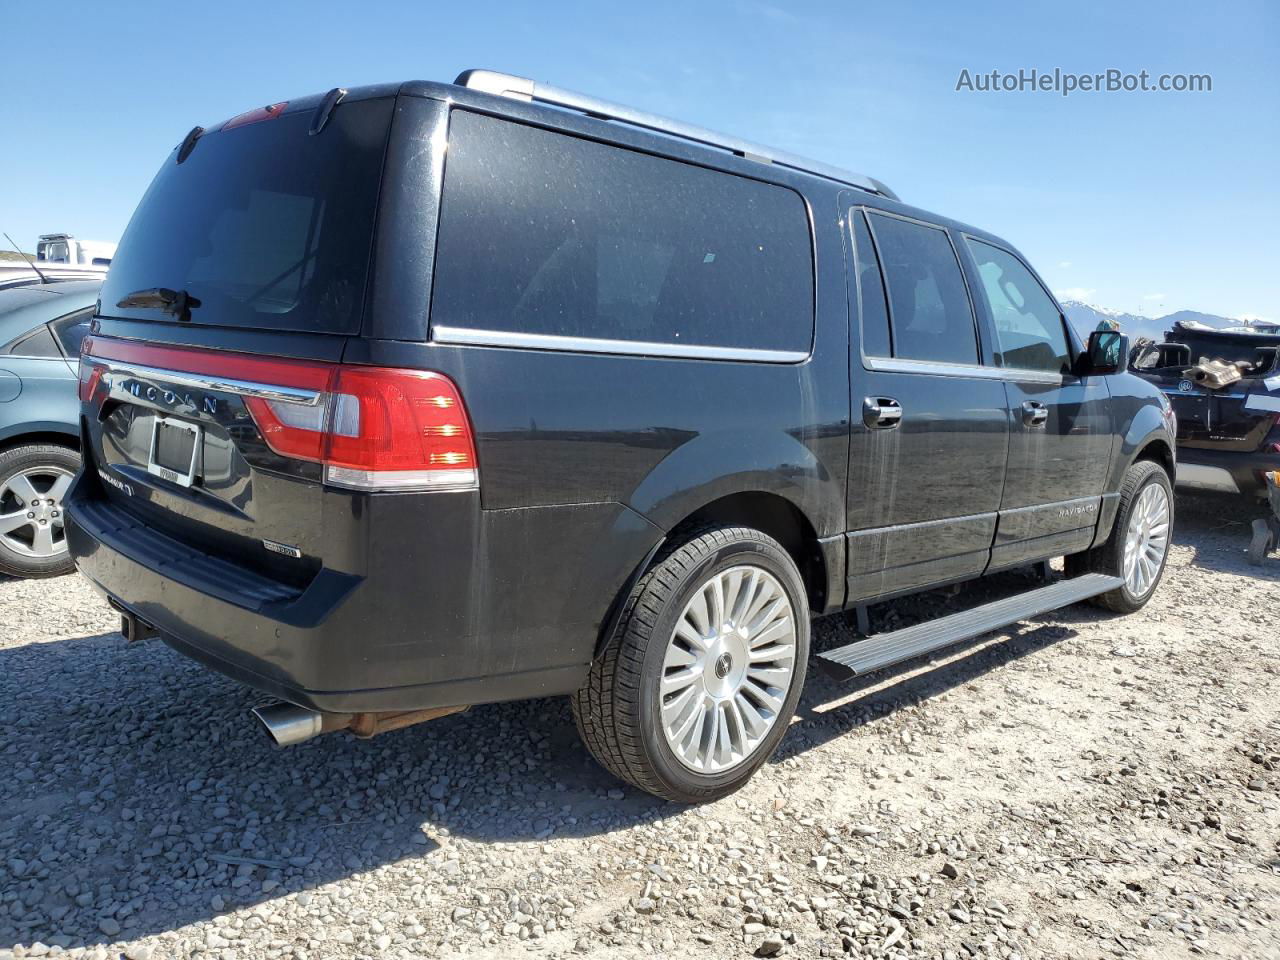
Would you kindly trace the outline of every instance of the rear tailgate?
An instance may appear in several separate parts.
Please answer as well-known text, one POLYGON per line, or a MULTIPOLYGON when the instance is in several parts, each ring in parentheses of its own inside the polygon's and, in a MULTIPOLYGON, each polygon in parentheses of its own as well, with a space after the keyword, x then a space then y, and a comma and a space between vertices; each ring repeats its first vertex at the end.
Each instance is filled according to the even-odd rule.
POLYGON ((324 428, 324 393, 349 339, 361 331, 382 170, 395 102, 393 95, 344 99, 317 125, 319 97, 260 109, 191 135, 165 161, 129 223, 101 292, 99 315, 81 372, 87 475, 98 480, 100 503, 119 511, 120 528, 139 523, 156 539, 151 547, 140 537, 138 549, 171 550, 170 567, 198 561, 182 549, 245 567, 286 586, 301 588, 326 564, 343 541, 340 526, 326 528, 320 463, 268 446, 250 408, 258 396, 273 397, 316 432, 324 428))
MULTIPOLYGON (((88 343, 85 384, 92 392, 85 418, 86 464, 101 483, 101 497, 150 530, 202 553, 227 558, 282 583, 302 588, 322 565, 342 558, 327 556, 325 548, 341 542, 331 527, 325 541, 320 463, 284 457, 270 449, 246 405, 257 393, 276 395, 283 391, 260 372, 271 360, 248 354, 209 353, 241 372, 241 376, 198 374, 183 371, 201 365, 184 361, 207 353, 98 336, 88 343)), ((299 337, 314 356, 337 360, 345 342, 340 338, 299 337)), ((295 390, 300 412, 321 401, 321 391, 295 390)), ((318 373, 327 378, 327 367, 317 364, 318 373)))

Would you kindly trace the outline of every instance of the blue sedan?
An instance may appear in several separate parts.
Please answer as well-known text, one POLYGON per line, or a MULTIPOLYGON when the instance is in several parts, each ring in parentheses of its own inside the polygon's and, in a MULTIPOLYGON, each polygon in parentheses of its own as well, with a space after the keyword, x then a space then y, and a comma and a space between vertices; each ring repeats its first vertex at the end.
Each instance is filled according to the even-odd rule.
POLYGON ((27 284, 0 289, 0 574, 25 577, 55 576, 73 570, 64 535, 62 499, 79 464, 77 368, 80 345, 90 327, 101 280, 70 280, 27 284))

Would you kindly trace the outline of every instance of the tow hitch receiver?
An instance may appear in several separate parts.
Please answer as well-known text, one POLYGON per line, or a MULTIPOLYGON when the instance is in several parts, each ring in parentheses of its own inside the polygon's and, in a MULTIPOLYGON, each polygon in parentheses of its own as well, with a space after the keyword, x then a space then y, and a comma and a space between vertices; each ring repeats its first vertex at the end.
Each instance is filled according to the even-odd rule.
POLYGON ((128 611, 119 608, 121 615, 121 626, 120 631, 126 641, 132 643, 150 639, 158 635, 158 631, 151 624, 128 611))

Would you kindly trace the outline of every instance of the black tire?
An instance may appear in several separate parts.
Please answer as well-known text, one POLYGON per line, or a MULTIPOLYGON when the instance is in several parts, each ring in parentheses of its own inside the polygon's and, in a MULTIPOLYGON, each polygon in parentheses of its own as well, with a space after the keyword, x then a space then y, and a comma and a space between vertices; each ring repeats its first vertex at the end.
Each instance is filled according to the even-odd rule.
MULTIPOLYGON (((1168 475, 1161 464, 1144 460, 1131 464, 1122 482, 1117 513, 1111 534, 1107 541, 1092 550, 1065 557, 1065 571, 1068 577, 1089 573, 1099 573, 1124 578, 1124 558, 1125 538, 1133 512, 1142 493, 1152 484, 1159 484, 1168 496, 1169 528, 1172 533, 1174 521, 1174 500, 1173 489, 1168 475)), ((1159 569, 1149 587, 1140 594, 1135 594, 1127 583, 1116 589, 1092 598, 1091 603, 1121 614, 1133 613, 1144 607, 1159 586, 1167 561, 1169 551, 1166 547, 1159 569)))
MULTIPOLYGON (((20 474, 33 469, 47 468, 74 473, 79 469, 80 459, 76 451, 56 444, 36 443, 13 447, 0 453, 0 491, 4 491, 8 483, 20 474)), ((5 535, 0 535, 0 573, 23 578, 39 578, 63 575, 74 571, 74 562, 65 549, 58 555, 47 557, 30 556, 8 544, 5 535)), ((6 496, 0 492, 0 516, 11 512, 15 502, 13 493, 6 496)), ((61 503, 56 511, 61 515, 61 503)))
POLYGON ((692 532, 688 539, 665 552, 631 592, 613 638, 593 665, 586 683, 572 698, 573 712, 580 736, 594 757, 614 775, 653 795, 681 803, 697 803, 715 800, 738 790, 774 751, 787 730, 803 686, 809 646, 810 617, 805 586, 792 558, 776 541, 757 530, 740 527, 720 527, 692 532), (689 599, 715 576, 737 565, 761 567, 774 578, 790 602, 795 636, 790 684, 769 730, 746 758, 731 768, 717 773, 701 773, 684 764, 672 750, 662 729, 660 687, 668 643, 689 599))

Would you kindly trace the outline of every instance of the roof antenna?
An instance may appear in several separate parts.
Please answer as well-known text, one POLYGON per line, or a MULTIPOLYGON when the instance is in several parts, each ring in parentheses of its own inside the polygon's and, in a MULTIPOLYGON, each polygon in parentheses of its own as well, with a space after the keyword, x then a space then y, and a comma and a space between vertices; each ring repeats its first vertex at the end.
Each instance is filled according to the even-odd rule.
POLYGON ((6 232, 3 235, 14 249, 28 264, 31 268, 40 278, 42 284, 50 283, 48 278, 44 275, 30 258, 28 254, 23 253, 18 246, 6 232))

